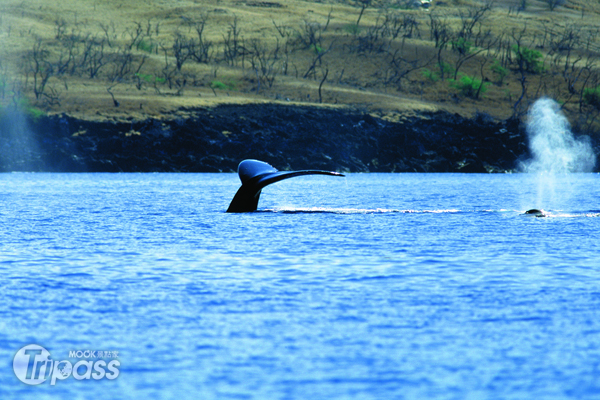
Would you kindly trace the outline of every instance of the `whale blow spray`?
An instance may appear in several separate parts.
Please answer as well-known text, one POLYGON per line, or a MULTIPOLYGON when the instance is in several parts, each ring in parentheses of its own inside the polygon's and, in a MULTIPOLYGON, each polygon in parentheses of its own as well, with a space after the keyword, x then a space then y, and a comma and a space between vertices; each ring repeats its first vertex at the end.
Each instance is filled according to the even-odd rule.
POLYGON ((568 173, 585 172, 591 172, 595 166, 596 158, 588 137, 575 138, 570 129, 570 125, 567 119, 562 113, 558 104, 554 100, 547 98, 541 98, 534 103, 528 112, 527 132, 532 158, 522 163, 520 167, 522 171, 534 174, 537 181, 536 208, 555 206, 570 197, 568 173))
POLYGON ((532 158, 522 165, 524 172, 546 173, 591 172, 595 165, 595 156, 588 137, 576 139, 572 134, 569 123, 565 116, 561 113, 559 105, 554 100, 547 98, 541 98, 534 103, 528 114, 527 131, 532 158))

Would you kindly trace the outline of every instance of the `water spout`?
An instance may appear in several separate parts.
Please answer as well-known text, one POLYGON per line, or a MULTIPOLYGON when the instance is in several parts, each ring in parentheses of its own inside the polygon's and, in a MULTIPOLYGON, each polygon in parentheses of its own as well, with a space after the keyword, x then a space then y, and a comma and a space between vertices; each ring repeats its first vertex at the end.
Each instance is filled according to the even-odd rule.
POLYGON ((577 172, 591 172, 595 166, 596 158, 588 137, 575 138, 570 129, 570 125, 567 119, 562 113, 558 104, 554 100, 547 98, 541 98, 534 103, 528 114, 527 131, 532 158, 522 164, 522 170, 526 172, 555 174, 577 172))
POLYGON ((11 171, 36 171, 43 170, 44 166, 43 161, 40 156, 40 149, 35 134, 31 131, 26 114, 17 107, 10 107, 0 110, 0 139, 2 142, 2 147, 0 150, 0 171, 4 172, 11 171))
POLYGON ((571 131, 569 122, 561 111, 557 102, 548 98, 541 98, 534 103, 528 113, 527 130, 530 150, 532 157, 520 165, 520 169, 524 172, 531 173, 531 177, 537 185, 534 199, 528 199, 527 207, 535 206, 537 208, 562 207, 572 195, 570 173, 591 172, 595 166, 596 158, 588 137, 575 138, 571 131), (530 203, 535 200, 535 204, 530 203))

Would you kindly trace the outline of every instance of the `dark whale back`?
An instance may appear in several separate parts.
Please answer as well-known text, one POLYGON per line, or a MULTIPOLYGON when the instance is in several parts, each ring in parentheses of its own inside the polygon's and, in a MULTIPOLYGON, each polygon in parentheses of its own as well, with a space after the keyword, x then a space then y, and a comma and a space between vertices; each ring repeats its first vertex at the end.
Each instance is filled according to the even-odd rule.
POLYGON ((539 209, 529 209, 531 210, 527 210, 524 214, 530 216, 541 217, 545 217, 546 215, 544 211, 539 209))

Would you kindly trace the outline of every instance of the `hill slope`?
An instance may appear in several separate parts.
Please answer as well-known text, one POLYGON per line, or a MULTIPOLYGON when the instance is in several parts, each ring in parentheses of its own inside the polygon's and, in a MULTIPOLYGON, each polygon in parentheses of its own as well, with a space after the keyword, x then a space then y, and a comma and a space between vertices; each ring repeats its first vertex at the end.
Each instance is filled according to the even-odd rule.
POLYGON ((85 119, 134 119, 157 118, 181 107, 262 102, 347 105, 363 109, 399 113, 444 110, 471 117, 477 110, 502 119, 513 115, 522 116, 531 102, 544 94, 564 103, 571 120, 583 131, 593 131, 600 107, 598 60, 600 45, 597 22, 600 18, 600 3, 580 0, 559 1, 551 12, 548 1, 525 1, 486 3, 477 0, 435 1, 429 9, 414 8, 400 1, 245 1, 237 0, 121 2, 117 1, 65 0, 60 2, 4 0, 0 6, 0 99, 5 106, 14 103, 51 113, 65 113, 85 119))

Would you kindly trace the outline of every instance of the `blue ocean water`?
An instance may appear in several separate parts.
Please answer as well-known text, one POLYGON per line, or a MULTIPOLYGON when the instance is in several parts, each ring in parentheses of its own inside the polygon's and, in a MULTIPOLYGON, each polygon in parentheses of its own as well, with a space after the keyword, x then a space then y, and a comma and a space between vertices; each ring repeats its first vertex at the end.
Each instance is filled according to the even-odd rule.
POLYGON ((600 176, 594 173, 553 176, 522 174, 350 174, 343 178, 307 175, 264 188, 258 213, 228 214, 224 212, 240 184, 236 174, 14 174, 0 174, 0 399, 108 398, 115 399, 427 399, 543 399, 600 398, 600 176), (20 382, 12 368, 17 351, 31 343, 44 347, 55 361, 80 362, 68 352, 99 351, 84 361, 119 361, 117 379, 67 379, 33 385, 20 382), (545 208, 548 217, 539 218, 522 215, 528 208, 545 208))

